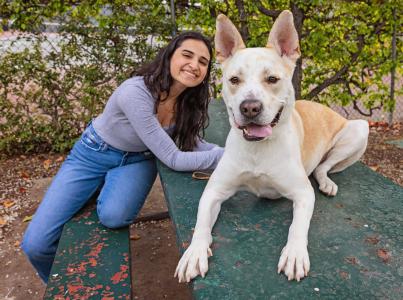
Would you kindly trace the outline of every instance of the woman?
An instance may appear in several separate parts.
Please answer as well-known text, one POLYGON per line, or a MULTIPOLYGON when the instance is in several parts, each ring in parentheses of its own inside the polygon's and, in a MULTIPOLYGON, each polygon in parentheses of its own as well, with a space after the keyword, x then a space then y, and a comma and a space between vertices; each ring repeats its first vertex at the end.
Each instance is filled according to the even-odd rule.
POLYGON ((102 185, 97 201, 97 212, 101 223, 108 228, 117 228, 131 224, 142 206, 157 175, 155 156, 170 168, 179 171, 188 171, 215 168, 223 153, 223 148, 203 141, 200 136, 207 122, 208 90, 212 51, 209 41, 197 32, 186 32, 176 37, 163 49, 151 63, 142 67, 135 76, 122 83, 114 92, 108 101, 102 114, 90 123, 79 140, 75 144, 52 183, 25 233, 22 248, 44 282, 48 281, 50 271, 64 224, 81 208, 102 185))

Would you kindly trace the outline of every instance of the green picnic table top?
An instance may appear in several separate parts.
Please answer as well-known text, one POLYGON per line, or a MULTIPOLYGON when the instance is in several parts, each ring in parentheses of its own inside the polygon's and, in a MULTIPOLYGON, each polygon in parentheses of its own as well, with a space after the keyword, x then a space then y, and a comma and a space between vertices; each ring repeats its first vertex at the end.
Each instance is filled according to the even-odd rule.
MULTIPOLYGON (((288 281, 284 275, 277 275, 277 265, 281 250, 287 240, 288 230, 292 220, 292 202, 286 199, 271 200, 259 198, 248 192, 239 192, 224 203, 213 231, 213 257, 209 258, 209 271, 204 279, 199 277, 192 283, 193 294, 196 299, 312 299, 316 298, 331 299, 402 299, 403 275, 402 236, 403 188, 373 171, 361 163, 357 163, 342 172, 330 176, 340 188, 336 197, 327 197, 319 192, 316 182, 312 180, 316 196, 315 208, 310 227, 308 248, 310 256, 311 266, 309 276, 300 282, 288 281)), ((182 253, 189 244, 196 221, 198 203, 207 181, 194 180, 189 172, 176 172, 159 163, 159 171, 170 214, 176 230, 178 244, 182 253)), ((222 101, 214 101, 210 106, 210 126, 205 137, 209 141, 224 145, 229 126, 226 111, 222 101)))

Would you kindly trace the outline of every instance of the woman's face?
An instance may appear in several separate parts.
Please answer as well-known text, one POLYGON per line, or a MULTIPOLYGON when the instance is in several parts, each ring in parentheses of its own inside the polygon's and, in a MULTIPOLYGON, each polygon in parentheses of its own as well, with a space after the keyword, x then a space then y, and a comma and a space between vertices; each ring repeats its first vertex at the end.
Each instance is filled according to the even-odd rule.
POLYGON ((209 51, 204 42, 193 39, 187 39, 182 42, 181 46, 176 49, 171 58, 170 65, 170 72, 176 84, 180 84, 185 88, 190 87, 194 87, 200 84, 206 76, 210 59, 209 51))

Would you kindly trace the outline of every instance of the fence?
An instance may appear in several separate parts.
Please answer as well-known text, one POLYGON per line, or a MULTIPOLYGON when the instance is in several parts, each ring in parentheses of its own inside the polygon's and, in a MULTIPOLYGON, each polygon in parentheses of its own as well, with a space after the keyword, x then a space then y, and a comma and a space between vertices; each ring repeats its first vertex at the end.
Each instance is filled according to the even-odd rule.
MULTIPOLYGON (((29 34, 7 31, 0 32, 0 58, 6 53, 12 52, 16 53, 31 49, 34 42, 40 38, 40 46, 42 54, 47 54, 51 52, 58 52, 60 49, 60 43, 67 37, 63 37, 57 33, 58 24, 54 23, 48 23, 44 28, 44 32, 38 35, 29 34)), ((348 119, 355 119, 360 118, 374 121, 397 122, 403 122, 403 97, 400 95, 395 95, 396 104, 393 112, 385 112, 381 107, 373 109, 370 116, 367 116, 359 112, 359 109, 367 114, 370 111, 364 108, 358 102, 358 110, 353 104, 343 107, 341 106, 331 105, 332 108, 348 119)), ((395 84, 395 91, 401 90, 403 81, 402 78, 397 77, 395 84)), ((158 44, 150 36, 147 43, 151 45, 158 44)), ((132 42, 133 39, 129 36, 127 36, 128 41, 132 42)), ((135 53, 128 53, 128 55, 135 55, 135 53)), ((390 78, 386 78, 386 80, 390 80, 390 78)), ((0 82, 0 90, 2 88, 0 82)))

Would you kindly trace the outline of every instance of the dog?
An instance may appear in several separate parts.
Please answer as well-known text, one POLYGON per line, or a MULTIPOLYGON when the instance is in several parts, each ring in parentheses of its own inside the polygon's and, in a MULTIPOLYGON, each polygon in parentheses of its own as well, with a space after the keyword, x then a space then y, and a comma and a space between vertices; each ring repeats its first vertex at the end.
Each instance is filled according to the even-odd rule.
POLYGON ((250 191, 258 196, 273 199, 284 197, 293 201, 293 219, 289 229, 287 242, 281 252, 278 264, 277 273, 283 272, 288 279, 298 281, 307 276, 310 269, 310 262, 307 248, 309 227, 314 208, 315 197, 313 188, 308 178, 311 172, 318 183, 320 191, 330 196, 336 195, 338 186, 328 177, 328 173, 340 172, 358 160, 366 149, 369 130, 368 122, 361 120, 347 120, 327 107, 313 102, 300 100, 296 102, 292 81, 295 64, 300 55, 298 36, 294 26, 292 13, 284 10, 276 20, 270 32, 266 47, 258 48, 246 48, 238 31, 231 21, 224 14, 217 17, 215 41, 217 61, 221 64, 223 75, 222 95, 227 108, 231 129, 227 137, 224 155, 208 181, 199 203, 196 225, 191 243, 181 258, 175 272, 180 282, 188 282, 200 274, 203 278, 208 270, 208 257, 212 255, 210 246, 212 242, 211 232, 223 202, 240 190, 250 191))

